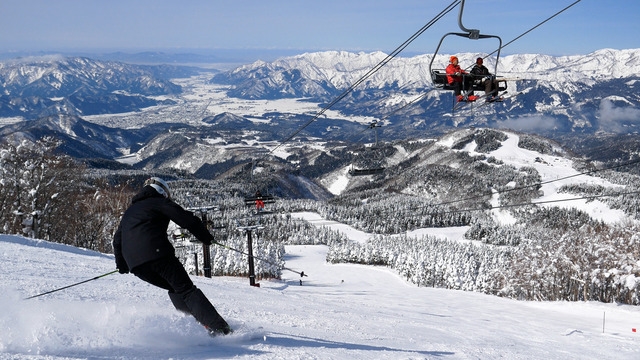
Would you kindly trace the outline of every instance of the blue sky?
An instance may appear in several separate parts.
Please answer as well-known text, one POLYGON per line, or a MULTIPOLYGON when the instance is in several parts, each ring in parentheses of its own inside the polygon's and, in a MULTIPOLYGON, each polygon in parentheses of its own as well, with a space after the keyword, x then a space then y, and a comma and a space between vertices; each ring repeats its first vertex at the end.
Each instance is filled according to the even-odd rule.
MULTIPOLYGON (((0 4, 0 52, 19 51, 118 50, 129 52, 144 50, 178 51, 220 49, 281 49, 306 51, 325 50, 370 51, 379 50, 390 52, 411 36, 449 4, 452 0, 323 0, 319 1, 289 0, 60 0, 2 0, 0 4)), ((602 48, 627 49, 640 47, 640 0, 582 0, 574 6, 504 49, 502 54, 525 53, 539 53, 553 55, 586 54, 602 48)), ((576 0, 467 0, 463 17, 464 27, 480 29, 483 34, 499 35, 505 44, 576 0)), ((406 49, 406 53, 433 53, 441 37, 447 32, 458 31, 458 8, 427 31, 406 49)), ((499 43, 488 40, 447 39, 440 52, 494 51, 499 43)))

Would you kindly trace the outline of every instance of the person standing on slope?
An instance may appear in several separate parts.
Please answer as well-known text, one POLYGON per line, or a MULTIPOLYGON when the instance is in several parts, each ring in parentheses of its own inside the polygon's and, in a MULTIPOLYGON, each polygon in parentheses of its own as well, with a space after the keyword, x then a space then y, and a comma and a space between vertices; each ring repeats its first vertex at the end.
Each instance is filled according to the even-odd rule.
POLYGON ((113 246, 117 269, 123 274, 130 272, 142 280, 168 291, 169 297, 177 310, 190 314, 209 331, 210 335, 228 334, 232 332, 228 324, 219 314, 200 289, 195 286, 183 266, 175 255, 175 250, 167 236, 167 230, 170 220, 192 233, 197 239, 205 244, 212 244, 213 237, 199 218, 189 211, 185 210, 171 199, 169 187, 165 181, 157 177, 151 177, 145 182, 141 191, 132 198, 131 204, 123 215, 113 240, 113 246))

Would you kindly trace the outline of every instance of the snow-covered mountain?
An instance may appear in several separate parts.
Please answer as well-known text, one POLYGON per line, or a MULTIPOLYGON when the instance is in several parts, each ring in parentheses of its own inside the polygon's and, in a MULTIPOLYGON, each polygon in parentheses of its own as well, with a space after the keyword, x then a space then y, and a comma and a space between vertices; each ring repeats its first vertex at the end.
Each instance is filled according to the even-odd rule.
MULTIPOLYGON (((434 91, 429 70, 432 54, 405 58, 395 58, 370 76, 333 107, 346 113, 378 117, 387 120, 386 134, 398 137, 408 136, 411 131, 445 131, 451 127, 474 126, 509 127, 520 130, 533 129, 542 134, 603 131, 620 133, 637 131, 636 121, 640 116, 640 98, 636 90, 640 68, 640 49, 621 50, 603 49, 587 55, 555 57, 537 54, 522 54, 505 56, 499 59, 497 75, 508 79, 508 99, 504 102, 472 111, 470 106, 451 117, 452 91, 434 91), (403 107, 421 96, 425 98, 403 110, 403 107)), ((231 85, 228 95, 248 99, 273 99, 285 97, 304 97, 325 103, 332 100, 358 81, 388 55, 381 52, 357 53, 329 51, 283 58, 269 63, 259 61, 214 76, 210 82, 231 85)), ((487 54, 464 53, 457 54, 463 67, 471 67, 477 57, 487 54)), ((445 69, 450 55, 437 55, 433 62, 433 69, 445 69)), ((494 69, 496 58, 488 57, 485 62, 489 69, 494 69)))
POLYGON ((103 62, 85 58, 64 58, 50 57, 0 63, 0 72, 3 78, 2 85, 5 91, 14 95, 29 96, 67 96, 77 92, 78 88, 88 92, 91 86, 113 91, 126 84, 130 86, 133 93, 165 94, 178 92, 181 90, 179 86, 153 77, 152 74, 137 67, 117 62, 103 62))
POLYGON ((152 71, 150 67, 139 66, 110 61, 99 61, 87 58, 77 57, 67 58, 55 56, 19 59, 0 63, 0 117, 21 116, 27 119, 35 119, 43 116, 63 114, 84 115, 132 111, 164 102, 150 96, 176 94, 182 91, 181 87, 163 78, 160 70, 152 71))
MULTIPOLYGON (((384 52, 362 53, 354 53, 343 51, 326 51, 328 52, 308 53, 279 59, 270 63, 259 61, 214 76, 212 81, 234 83, 239 90, 244 81, 270 80, 261 84, 274 86, 283 86, 280 90, 281 97, 290 95, 316 96, 323 93, 315 86, 309 86, 295 78, 286 75, 296 73, 301 79, 336 90, 343 90, 350 86, 388 56, 384 52)), ((640 73, 640 49, 624 50, 603 49, 586 55, 556 57, 538 54, 521 54, 504 56, 499 59, 497 75, 512 79, 516 79, 546 81, 554 85, 577 82, 594 83, 598 81, 633 77, 640 73)), ((432 83, 429 68, 432 55, 421 55, 413 57, 397 57, 388 63, 362 83, 358 89, 381 89, 393 87, 408 88, 430 87, 432 83)), ((458 55, 461 66, 470 68, 478 56, 484 57, 488 54, 464 53, 458 55)), ((433 63, 433 69, 442 69, 446 67, 450 54, 437 55, 433 63)), ((488 57, 484 64, 490 69, 494 69, 496 57, 488 57)), ((558 89, 565 89, 564 85, 558 89)))
POLYGON ((99 125, 88 122, 77 116, 67 115, 53 115, 35 120, 19 122, 0 128, 0 136, 6 142, 16 144, 23 140, 34 142, 44 136, 48 136, 61 140, 60 150, 69 155, 78 158, 96 158, 111 159, 123 155, 119 149, 127 149, 131 151, 135 151, 160 133, 164 133, 177 125, 167 124, 156 124, 140 129, 119 129, 99 125))
MULTIPOLYGON (((363 122, 380 118, 379 138, 388 144, 394 141, 435 137, 460 128, 507 128, 540 135, 556 140, 583 154, 597 154, 599 159, 628 159, 637 157, 637 121, 640 117, 640 97, 635 90, 638 83, 640 49, 624 50, 604 49, 588 55, 559 57, 531 54, 510 55, 500 58, 498 75, 511 79, 506 101, 488 106, 472 105, 451 113, 452 92, 433 90, 429 72, 430 55, 394 59, 374 73, 320 117, 310 121, 318 108, 328 103, 386 58, 384 53, 317 52, 282 58, 273 62, 255 62, 215 76, 211 81, 224 86, 206 84, 209 75, 199 75, 198 86, 189 78, 166 80, 174 76, 187 77, 192 70, 158 66, 145 67, 81 58, 40 58, 0 63, 0 114, 43 119, 10 125, 0 130, 4 139, 37 138, 45 134, 64 138, 66 152, 74 156, 112 159, 128 154, 123 161, 144 169, 171 168, 215 176, 268 152, 295 130, 305 128, 296 135, 296 145, 285 143, 277 157, 296 164, 297 171, 308 171, 311 177, 321 176, 349 163, 357 143, 373 142, 373 133, 364 132, 363 122), (120 112, 110 117, 118 120, 101 127, 78 116, 120 112), (151 107, 139 112, 121 113, 162 102, 173 105, 151 107), (309 104, 296 111, 286 101, 309 104), (345 152, 336 158, 328 155, 337 149, 345 152)), ((462 64, 470 65, 479 54, 458 54, 462 64)), ((444 67, 449 57, 443 54, 434 59, 434 67, 444 67)), ((490 56, 486 61, 490 69, 496 63, 490 56)))
MULTIPOLYGON (((519 130, 531 130, 541 134, 610 132, 621 133, 635 132, 639 115, 640 97, 635 89, 640 78, 640 49, 619 50, 603 49, 587 55, 556 57, 538 54, 522 54, 503 56, 498 63, 497 74, 509 80, 506 102, 474 110, 469 106, 451 116, 452 94, 448 91, 434 91, 429 69, 432 54, 395 58, 369 76, 350 93, 334 105, 333 109, 352 116, 364 116, 386 120, 385 135, 389 138, 405 138, 425 131, 443 133, 454 127, 474 126, 507 127, 519 130)), ((183 89, 168 79, 191 76, 197 69, 172 66, 140 66, 111 61, 99 61, 81 57, 67 58, 51 56, 13 60, 0 63, 0 117, 20 116, 26 119, 62 114, 81 116, 120 113, 172 102, 183 89)), ((327 51, 287 57, 271 62, 260 61, 214 75, 210 83, 230 85, 227 96, 245 99, 264 99, 303 98, 310 102, 329 103, 387 58, 385 52, 355 53, 340 51, 327 51)), ((487 54, 464 53, 458 55, 463 66, 471 67, 476 57, 487 54)), ((445 68, 449 54, 440 54, 433 60, 433 68, 445 68)), ((485 64, 492 70, 497 60, 488 56, 485 64)), ((275 109, 274 115, 287 113, 285 109, 275 109)))

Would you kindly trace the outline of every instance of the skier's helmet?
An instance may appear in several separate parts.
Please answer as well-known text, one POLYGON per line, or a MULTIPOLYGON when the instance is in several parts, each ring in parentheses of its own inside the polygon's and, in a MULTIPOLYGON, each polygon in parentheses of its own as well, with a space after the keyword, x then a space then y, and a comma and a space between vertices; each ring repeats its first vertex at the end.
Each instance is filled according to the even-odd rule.
POLYGON ((170 198, 171 196, 170 190, 168 184, 162 179, 158 177, 151 177, 145 181, 144 186, 148 185, 154 188, 158 193, 162 195, 166 198, 170 198))

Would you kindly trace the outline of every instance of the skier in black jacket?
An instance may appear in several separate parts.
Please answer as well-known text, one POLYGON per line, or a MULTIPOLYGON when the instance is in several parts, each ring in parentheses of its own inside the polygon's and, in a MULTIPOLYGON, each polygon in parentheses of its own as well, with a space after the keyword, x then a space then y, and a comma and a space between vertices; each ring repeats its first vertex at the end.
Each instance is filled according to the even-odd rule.
POLYGON ((155 286, 168 290, 170 299, 177 310, 191 314, 199 322, 205 326, 211 335, 228 334, 232 331, 228 324, 219 314, 200 289, 195 286, 184 268, 175 255, 175 250, 167 236, 167 230, 170 220, 189 231, 199 240, 205 244, 211 244, 214 239, 200 219, 171 200, 169 187, 165 181, 156 177, 146 180, 142 190, 132 198, 132 203, 123 215, 113 240, 114 253, 117 267, 120 273, 124 274, 130 271, 139 278, 155 286))

